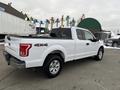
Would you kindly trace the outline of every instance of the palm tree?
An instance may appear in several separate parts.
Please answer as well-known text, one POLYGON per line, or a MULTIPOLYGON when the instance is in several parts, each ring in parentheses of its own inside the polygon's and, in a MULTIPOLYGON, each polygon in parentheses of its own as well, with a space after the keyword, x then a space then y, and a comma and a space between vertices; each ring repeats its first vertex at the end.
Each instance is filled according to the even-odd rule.
POLYGON ((70 18, 69 14, 66 18, 67 23, 66 24, 68 27, 70 23, 70 18))
POLYGON ((82 14, 81 21, 84 19, 85 19, 85 14, 82 14))
POLYGON ((72 21, 70 21, 70 27, 72 27, 72 21))
POLYGON ((64 15, 62 15, 61 22, 61 27, 64 27, 64 23, 63 25, 64 21, 64 15))
POLYGON ((72 26, 75 26, 76 21, 75 21, 74 17, 71 22, 72 22, 72 26))
POLYGON ((46 19, 45 24, 45 28, 48 29, 50 22, 48 19, 46 19))
POLYGON ((10 6, 12 6, 12 2, 11 2, 7 4, 9 5, 8 6, 12 7, 10 6))
POLYGON ((51 19, 51 31, 53 29, 54 19, 54 17, 51 17, 50 21, 51 19))
POLYGON ((58 25, 60 22, 59 18, 57 18, 55 22, 56 23, 56 27, 58 27, 58 25))
POLYGON ((41 25, 44 24, 43 21, 40 21, 39 23, 40 25, 40 29, 41 27, 41 25))
POLYGON ((34 25, 36 23, 38 23, 38 21, 39 20, 35 19, 33 21, 34 25))
POLYGON ((81 14, 83 15, 78 19, 77 24, 78 25, 84 18, 85 20, 85 14, 81 14))
POLYGON ((73 26, 75 26, 76 20, 75 22, 74 17, 71 22, 70 20, 70 24, 71 28, 73 26))
POLYGON ((33 17, 30 17, 30 21, 33 21, 34 20, 33 17))

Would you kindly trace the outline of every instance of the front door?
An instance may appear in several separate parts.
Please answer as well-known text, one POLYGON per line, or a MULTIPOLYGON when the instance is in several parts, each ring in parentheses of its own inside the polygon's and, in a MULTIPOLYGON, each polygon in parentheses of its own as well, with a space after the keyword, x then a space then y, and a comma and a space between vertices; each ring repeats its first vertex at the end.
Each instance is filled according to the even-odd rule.
POLYGON ((95 39, 95 38, 91 32, 87 31, 83 31, 84 33, 85 41, 88 45, 88 46, 85 52, 86 52, 86 56, 91 56, 96 54, 98 47, 98 43, 100 42, 98 42, 91 41, 95 39))
POLYGON ((75 59, 78 59, 86 57, 86 52, 89 48, 89 41, 85 40, 84 34, 83 30, 79 29, 77 29, 76 32, 77 37, 76 42, 76 44, 75 47, 76 45, 75 50, 75 59))
POLYGON ((92 34, 88 31, 77 29, 76 32, 77 36, 76 43, 76 53, 75 51, 76 55, 76 59, 78 59, 91 56, 95 55, 96 53, 97 48, 96 48, 98 44, 96 43, 98 42, 92 42, 92 41, 94 38, 93 34, 92 34))

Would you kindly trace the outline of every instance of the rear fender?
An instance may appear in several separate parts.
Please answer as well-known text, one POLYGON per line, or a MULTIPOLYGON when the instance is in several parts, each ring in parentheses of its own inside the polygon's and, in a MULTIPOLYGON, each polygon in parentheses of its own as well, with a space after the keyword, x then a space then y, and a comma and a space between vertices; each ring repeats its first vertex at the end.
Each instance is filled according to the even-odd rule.
POLYGON ((63 53, 64 55, 64 61, 66 61, 67 57, 67 55, 66 50, 62 47, 58 45, 57 45, 50 47, 46 50, 44 51, 42 56, 41 60, 43 60, 42 66, 43 65, 45 60, 48 55, 53 53, 55 51, 59 51, 63 53))

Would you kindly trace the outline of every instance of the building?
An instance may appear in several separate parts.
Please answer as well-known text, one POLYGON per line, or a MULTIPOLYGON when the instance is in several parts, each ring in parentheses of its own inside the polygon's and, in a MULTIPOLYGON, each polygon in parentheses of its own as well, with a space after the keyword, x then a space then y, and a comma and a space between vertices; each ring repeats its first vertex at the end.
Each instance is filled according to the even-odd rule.
POLYGON ((10 3, 8 5, 1 2, 0 3, 0 11, 3 11, 15 16, 21 18, 21 19, 25 19, 27 16, 28 15, 21 13, 23 12, 20 12, 14 8, 12 7, 10 3))

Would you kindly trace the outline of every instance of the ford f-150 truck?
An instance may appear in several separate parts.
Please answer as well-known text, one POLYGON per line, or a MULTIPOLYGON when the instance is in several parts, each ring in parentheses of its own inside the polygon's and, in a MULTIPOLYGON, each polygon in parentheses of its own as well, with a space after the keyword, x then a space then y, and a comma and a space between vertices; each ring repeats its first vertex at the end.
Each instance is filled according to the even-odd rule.
POLYGON ((74 27, 70 28, 57 28, 52 30, 49 35, 40 35, 22 36, 14 36, 10 35, 5 37, 5 48, 4 55, 9 65, 13 65, 18 67, 21 68, 27 68, 38 67, 42 67, 48 77, 56 77, 61 71, 64 63, 69 61, 76 60, 88 57, 92 57, 94 56, 98 61, 102 60, 104 51, 103 42, 99 40, 96 39, 92 33, 88 30, 81 28, 74 27))

